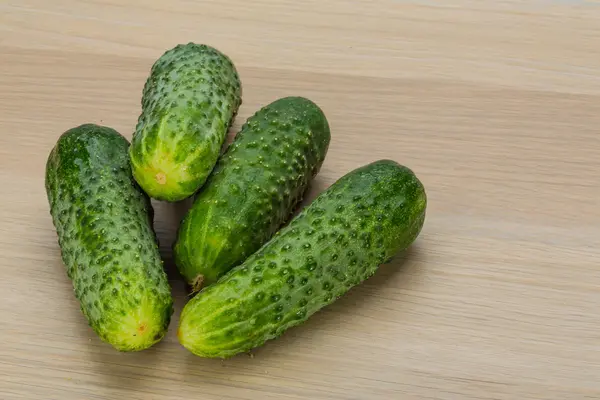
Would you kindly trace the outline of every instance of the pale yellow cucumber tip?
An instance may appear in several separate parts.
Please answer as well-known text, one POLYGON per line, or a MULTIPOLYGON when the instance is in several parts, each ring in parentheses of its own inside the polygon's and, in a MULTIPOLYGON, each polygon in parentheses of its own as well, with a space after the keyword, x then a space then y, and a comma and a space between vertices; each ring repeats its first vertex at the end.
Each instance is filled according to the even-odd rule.
POLYGON ((167 180, 166 174, 163 172, 158 172, 155 176, 155 178, 158 184, 162 185, 166 184, 167 180))

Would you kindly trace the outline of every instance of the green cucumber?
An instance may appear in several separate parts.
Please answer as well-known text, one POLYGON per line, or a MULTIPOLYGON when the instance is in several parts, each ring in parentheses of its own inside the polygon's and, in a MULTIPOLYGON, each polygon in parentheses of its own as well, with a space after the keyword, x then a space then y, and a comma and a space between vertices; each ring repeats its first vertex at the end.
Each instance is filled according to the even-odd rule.
POLYGON ((154 64, 143 90, 142 107, 130 149, 133 174, 140 186, 150 197, 167 201, 178 201, 189 197, 201 187, 214 167, 229 129, 241 104, 242 88, 236 68, 228 57, 214 48, 204 45, 191 43, 184 45, 179 45, 165 52, 154 64))
POLYGON ((71 129, 62 134, 50 153, 46 165, 45 186, 51 214, 67 275, 72 281, 75 295, 90 326, 101 339, 121 351, 136 351, 148 348, 162 339, 167 330, 173 310, 170 288, 159 253, 156 236, 152 226, 153 211, 149 198, 138 186, 132 177, 128 153, 129 141, 113 129, 92 124, 86 124, 71 129))
POLYGON ((191 208, 181 223, 174 249, 175 262, 182 274, 195 291, 213 282, 234 266, 240 263, 257 250, 287 221, 302 198, 311 180, 319 171, 326 155, 330 140, 330 132, 327 120, 320 108, 310 100, 300 97, 287 97, 275 101, 261 109, 246 122, 226 152, 219 160, 213 174, 201 192, 197 195, 191 208))
POLYGON ((182 311, 178 331, 179 342, 191 352, 202 357, 226 358, 242 352, 246 352, 282 334, 288 329, 304 322, 317 311, 330 304, 349 290, 374 274, 380 265, 413 243, 421 231, 425 219, 427 198, 423 185, 411 170, 390 160, 381 160, 359 168, 347 174, 327 189, 266 244, 243 263, 233 268, 216 283, 205 288, 189 301, 182 311))

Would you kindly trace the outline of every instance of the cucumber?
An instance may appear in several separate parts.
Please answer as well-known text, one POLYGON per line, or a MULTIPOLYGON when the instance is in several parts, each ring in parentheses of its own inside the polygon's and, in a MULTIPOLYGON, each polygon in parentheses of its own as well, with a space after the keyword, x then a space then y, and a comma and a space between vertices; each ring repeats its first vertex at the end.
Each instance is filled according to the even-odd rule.
POLYGON ((233 268, 213 285, 206 287, 188 302, 181 314, 178 332, 179 342, 191 352, 202 357, 225 358, 250 350, 282 334, 288 329, 304 322, 317 311, 330 304, 349 290, 374 274, 378 266, 409 246, 419 235, 425 220, 427 198, 423 185, 410 169, 390 160, 380 160, 357 169, 344 176, 322 193, 283 229, 243 263, 233 268))
POLYGON ((143 91, 141 112, 132 140, 130 154, 134 177, 144 191, 154 199, 177 202, 189 197, 202 186, 216 163, 229 128, 233 121, 241 103, 242 88, 236 68, 228 57, 214 48, 200 44, 191 43, 184 45, 179 45, 165 52, 153 65, 143 91))
POLYGON ((319 171, 326 155, 330 140, 330 132, 327 120, 321 109, 310 100, 300 97, 287 97, 275 101, 261 109, 246 122, 226 152, 219 160, 213 174, 201 192, 197 195, 191 208, 181 223, 174 248, 175 261, 180 271, 195 292, 205 285, 213 283, 224 273, 244 260, 266 242, 291 215, 303 196, 311 180, 319 171))
POLYGON ((138 186, 132 177, 128 153, 129 141, 112 128, 92 124, 85 124, 63 132, 47 158, 45 177, 45 186, 51 214, 67 275, 72 281, 75 295, 90 326, 101 339, 120 351, 136 351, 148 348, 163 338, 168 327, 173 310, 170 288, 159 253, 157 240, 152 225, 153 211, 149 198, 138 186))

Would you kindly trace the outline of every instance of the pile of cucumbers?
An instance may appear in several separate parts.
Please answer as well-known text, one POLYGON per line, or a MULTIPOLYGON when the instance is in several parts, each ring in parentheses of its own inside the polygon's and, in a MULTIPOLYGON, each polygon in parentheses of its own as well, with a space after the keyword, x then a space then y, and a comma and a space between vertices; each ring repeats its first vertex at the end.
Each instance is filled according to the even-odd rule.
POLYGON ((242 102, 242 85, 234 64, 227 56, 210 46, 191 43, 169 49, 154 63, 143 90, 142 110, 131 142, 112 128, 89 123, 63 132, 50 153, 46 164, 45 187, 63 261, 84 315, 96 335, 119 351, 139 351, 150 347, 165 337, 173 312, 173 301, 153 225, 154 213, 150 199, 174 202, 194 196, 192 205, 179 226, 173 248, 175 264, 190 288, 190 299, 181 313, 177 335, 181 344, 197 356, 223 358, 249 351, 299 324, 375 273, 376 269, 415 240, 423 227, 427 200, 423 185, 410 169, 390 160, 379 160, 347 173, 292 218, 310 183, 323 164, 330 142, 330 128, 324 112, 313 102, 303 97, 285 97, 263 107, 247 120, 227 150, 221 152, 228 131, 242 102))

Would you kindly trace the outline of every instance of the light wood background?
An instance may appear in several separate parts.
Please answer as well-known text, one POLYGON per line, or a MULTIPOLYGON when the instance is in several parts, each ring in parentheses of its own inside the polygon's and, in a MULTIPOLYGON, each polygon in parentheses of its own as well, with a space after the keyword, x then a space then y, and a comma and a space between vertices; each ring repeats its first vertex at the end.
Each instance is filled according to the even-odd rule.
POLYGON ((204 399, 370 399, 599 399, 600 393, 600 3, 589 1, 424 1, 260 0, 255 1, 127 0, 0 0, 0 399, 139 399, 147 400, 204 399), (304 324, 253 353, 224 361, 196 358, 178 344, 174 332, 185 297, 184 287, 174 270, 169 248, 186 204, 156 204, 156 221, 177 305, 168 338, 148 351, 120 355, 95 337, 81 314, 61 262, 43 185, 44 168, 48 153, 61 132, 87 121, 110 125, 130 138, 140 110, 141 91, 152 62, 171 46, 190 41, 211 44, 228 54, 238 66, 244 86, 244 102, 232 135, 252 112, 279 97, 302 94, 321 104, 331 123, 333 136, 329 154, 311 192, 313 196, 349 170, 380 158, 391 158, 411 167, 425 183, 429 199, 428 215, 423 233, 402 261, 394 263, 304 324))

